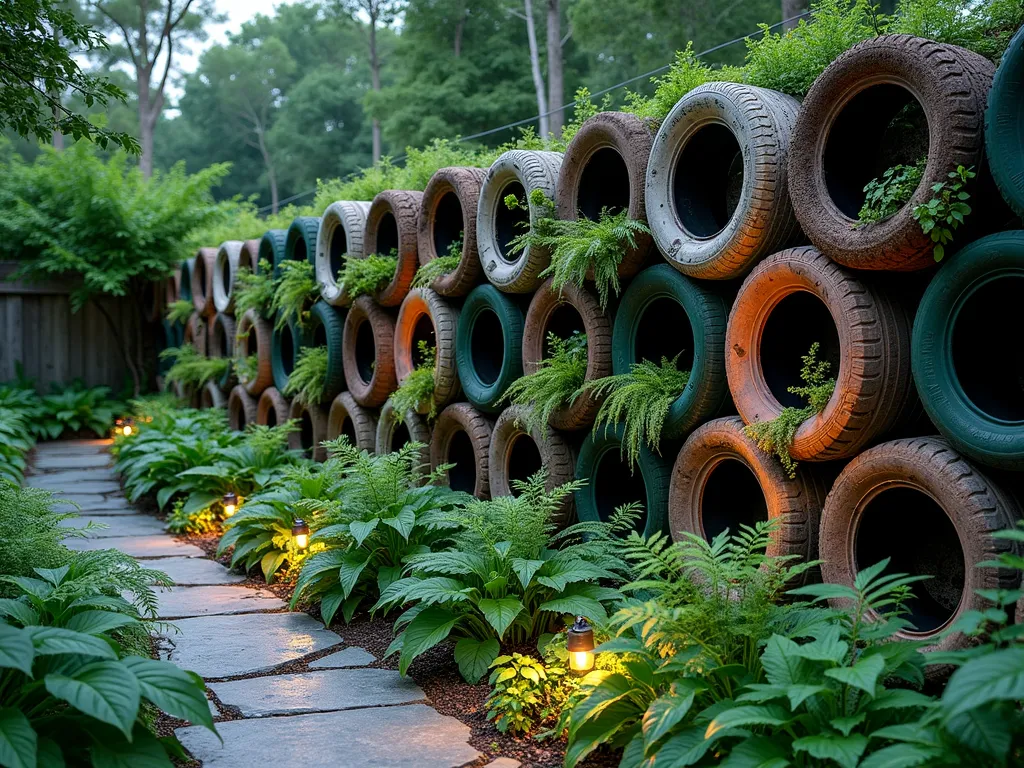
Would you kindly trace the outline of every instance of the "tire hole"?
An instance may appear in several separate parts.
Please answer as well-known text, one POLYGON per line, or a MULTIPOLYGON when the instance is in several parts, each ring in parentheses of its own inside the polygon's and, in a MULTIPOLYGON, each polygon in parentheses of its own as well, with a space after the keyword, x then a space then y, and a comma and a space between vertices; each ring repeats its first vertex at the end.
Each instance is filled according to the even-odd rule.
POLYGON ((247 356, 258 355, 259 348, 258 343, 257 334, 254 327, 250 326, 250 327, 246 336, 246 350, 247 356))
POLYGON ((197 257, 195 261, 194 268, 197 284, 199 289, 196 298, 203 300, 205 299, 206 277, 206 266, 205 259, 201 257, 197 257))
POLYGON ((391 452, 396 452, 406 445, 412 440, 407 426, 403 423, 396 423, 392 431, 390 443, 390 448, 391 452))
POLYGON ((410 348, 411 355, 414 366, 419 366, 423 364, 424 360, 424 356, 420 349, 420 342, 425 343, 427 350, 436 349, 437 340, 435 330, 430 315, 423 313, 417 319, 413 331, 411 339, 410 348))
POLYGON ((613 148, 607 147, 596 151, 586 163, 579 179, 577 201, 579 211, 585 218, 595 221, 599 219, 601 210, 606 208, 611 215, 628 208, 630 197, 630 183, 628 169, 620 153, 613 148))
POLYGON ((315 327, 313 333, 313 347, 322 347, 327 346, 327 339, 326 328, 323 323, 318 323, 315 327))
POLYGON ((544 355, 545 359, 550 357, 552 353, 548 339, 548 334, 552 333, 559 338, 566 339, 572 337, 574 333, 585 333, 586 329, 583 318, 575 307, 567 303, 562 303, 557 306, 548 317, 546 324, 543 329, 544 345, 544 355))
POLYGON ((677 368, 681 371, 691 370, 693 366, 695 345, 693 331, 687 314, 682 305, 675 299, 666 297, 654 300, 645 306, 637 323, 633 341, 634 353, 632 362, 637 363, 646 360, 659 365, 662 357, 672 358, 678 354, 677 368))
POLYGON ((231 275, 229 259, 225 258, 221 262, 221 282, 225 295, 229 293, 231 289, 231 275))
POLYGON ((297 236, 294 241, 292 256, 292 259, 296 261, 307 261, 308 255, 307 244, 303 236, 297 236))
POLYGON ((355 360, 358 374, 363 382, 368 384, 372 381, 376 362, 376 350, 373 330, 369 321, 364 319, 360 322, 356 331, 355 360))
POLYGON ((271 427, 276 427, 278 424, 276 409, 272 405, 267 411, 265 420, 266 426, 271 427))
POLYGON ((462 206, 456 194, 447 191, 439 200, 435 208, 432 227, 433 242, 436 256, 445 256, 453 243, 463 241, 464 235, 463 227, 464 221, 462 206))
POLYGON ((739 203, 744 181, 743 158, 742 151, 733 133, 725 125, 713 123, 699 129, 689 138, 679 155, 674 168, 673 199, 675 210, 684 229, 698 239, 714 237, 728 225, 739 203))
POLYGON ((302 410, 300 418, 300 424, 299 435, 301 448, 307 458, 311 456, 314 445, 313 426, 311 417, 308 410, 302 410))
POLYGON ((512 441, 507 454, 507 475, 511 493, 515 496, 519 495, 512 483, 515 480, 525 481, 542 468, 542 459, 538 447, 530 435, 521 432, 512 441))
POLYGON ((399 247, 399 238, 397 222, 393 213, 389 211, 382 215, 377 225, 376 238, 376 253, 380 255, 389 255, 393 251, 397 251, 399 247))
POLYGON ((489 309, 482 309, 473 320, 470 343, 470 353, 473 371, 484 386, 491 386, 498 380, 505 362, 505 343, 503 329, 496 313, 489 309))
POLYGON ((296 348, 295 342, 291 326, 287 325, 280 330, 280 355, 282 368, 286 376, 290 376, 294 369, 296 348))
POLYGON ((452 435, 449 443, 447 456, 443 462, 456 464, 448 472, 449 485, 454 490, 472 494, 475 490, 477 477, 476 462, 476 455, 469 435, 464 430, 460 429, 452 435))
POLYGON ((238 399, 233 404, 231 416, 239 431, 245 430, 246 424, 245 410, 242 404, 238 399))
POLYGON ((637 501, 643 506, 643 512, 636 522, 636 529, 641 532, 645 529, 647 513, 647 499, 646 486, 641 471, 631 472, 629 467, 621 458, 618 444, 607 447, 596 462, 591 480, 594 487, 593 497, 599 518, 603 521, 608 521, 618 506, 637 501))
POLYGON ((737 459, 727 459, 717 464, 706 478, 700 500, 700 519, 704 538, 710 541, 728 529, 731 535, 738 533, 740 525, 754 526, 758 522, 768 521, 767 502, 763 491, 756 477, 747 465, 737 459))
POLYGON ((231 356, 231 339, 227 329, 222 322, 219 326, 219 342, 218 357, 224 358, 231 356))
POLYGON ((521 203, 525 201, 527 196, 524 186, 516 180, 504 186, 497 197, 497 203, 495 215, 495 232, 499 254, 502 259, 509 263, 514 263, 517 259, 515 254, 510 254, 509 247, 512 240, 517 236, 524 233, 529 223, 529 211, 518 208, 510 211, 503 201, 509 195, 514 195, 521 203))
POLYGON ((328 248, 330 268, 330 274, 336 279, 344 264, 343 256, 348 252, 347 236, 344 228, 340 222, 336 223, 331 232, 328 248))
POLYGON ((352 419, 347 414, 342 421, 339 434, 347 438, 351 446, 358 446, 357 437, 355 427, 352 419))

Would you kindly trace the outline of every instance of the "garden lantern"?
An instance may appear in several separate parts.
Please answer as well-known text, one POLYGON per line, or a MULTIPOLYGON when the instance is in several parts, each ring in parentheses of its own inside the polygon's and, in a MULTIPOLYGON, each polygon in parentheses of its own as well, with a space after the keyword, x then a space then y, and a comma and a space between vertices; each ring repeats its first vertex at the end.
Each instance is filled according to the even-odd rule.
POLYGON ((310 530, 308 524, 300 518, 295 518, 291 531, 295 545, 300 549, 304 549, 308 547, 310 530))
POLYGON ((584 673, 593 669, 595 661, 594 651, 595 645, 593 629, 583 616, 577 616, 576 621, 567 633, 567 648, 569 655, 569 664, 572 671, 578 673, 584 673))
POLYGON ((129 417, 115 419, 115 431, 126 437, 131 436, 134 432, 134 420, 129 417))
POLYGON ((239 496, 233 491, 225 494, 222 498, 223 513, 225 518, 229 518, 235 514, 239 505, 239 496))

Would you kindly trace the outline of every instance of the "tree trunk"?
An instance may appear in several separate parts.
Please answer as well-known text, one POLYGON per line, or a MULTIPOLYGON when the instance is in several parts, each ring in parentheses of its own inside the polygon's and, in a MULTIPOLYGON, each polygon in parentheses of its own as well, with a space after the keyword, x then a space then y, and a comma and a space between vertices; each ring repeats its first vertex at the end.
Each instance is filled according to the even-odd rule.
POLYGON ((560 135, 565 121, 564 111, 560 108, 564 103, 563 57, 560 21, 560 0, 547 0, 547 31, 548 101, 549 109, 553 110, 549 118, 550 130, 554 135, 560 135))
POLYGON ((279 208, 279 194, 275 168, 265 140, 264 132, 261 125, 258 125, 255 130, 258 141, 258 147, 265 164, 267 170, 272 200, 272 214, 277 215, 279 208))
MULTIPOLYGON (((378 56, 376 34, 377 18, 376 14, 371 13, 369 29, 369 45, 371 76, 371 87, 374 92, 380 92, 381 88, 380 69, 380 64, 378 56)), ((381 128, 379 119, 374 117, 372 121, 372 151, 374 164, 379 161, 382 153, 381 128)))
POLYGON ((463 33, 466 19, 464 13, 460 18, 456 25, 454 39, 454 56, 456 59, 460 57, 461 53, 463 33))
MULTIPOLYGON (((806 0, 781 0, 781 5, 782 19, 787 20, 791 19, 806 10, 806 0)), ((785 21, 783 26, 783 30, 788 30, 797 26, 799 20, 785 21)))
POLYGON ((141 153, 139 159, 139 166, 144 178, 148 179, 152 176, 153 164, 153 131, 155 122, 152 118, 152 109, 149 78, 151 72, 147 69, 137 68, 136 77, 138 96, 138 109, 141 153))
POLYGON ((537 98, 539 117, 539 132, 541 137, 546 139, 550 133, 547 112, 547 103, 545 93, 545 84, 541 71, 536 33, 534 22, 532 0, 524 0, 525 13, 532 73, 537 98))

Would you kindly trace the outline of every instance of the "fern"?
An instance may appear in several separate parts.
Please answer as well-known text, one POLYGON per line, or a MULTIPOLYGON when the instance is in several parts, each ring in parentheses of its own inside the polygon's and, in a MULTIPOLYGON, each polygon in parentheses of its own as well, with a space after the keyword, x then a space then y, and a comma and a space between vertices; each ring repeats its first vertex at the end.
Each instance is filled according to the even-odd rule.
POLYGON ((353 300, 362 295, 373 295, 383 289, 393 278, 397 269, 397 249, 393 249, 389 255, 370 254, 364 258, 354 258, 346 254, 344 260, 344 264, 338 274, 337 281, 353 300))
POLYGON ((660 366, 646 360, 633 364, 629 373, 610 376, 583 384, 577 394, 589 393, 597 397, 606 396, 595 419, 594 428, 612 426, 621 422, 624 426, 624 438, 620 449, 632 468, 638 460, 641 448, 645 444, 653 451, 657 451, 665 421, 672 403, 682 394, 690 378, 690 372, 677 370, 677 355, 672 360, 662 357, 660 366))
POLYGON ((429 347, 426 341, 420 340, 418 344, 421 362, 404 380, 390 397, 397 421, 401 424, 408 410, 417 411, 424 403, 429 407, 427 418, 433 420, 437 415, 437 407, 433 397, 435 386, 436 347, 429 347))
POLYGON ((830 364, 826 361, 817 361, 819 344, 815 341, 806 355, 802 357, 803 366, 799 375, 805 385, 789 387, 787 391, 804 398, 809 404, 802 408, 787 406, 774 420, 753 423, 744 427, 745 434, 756 442, 760 449, 769 454, 774 453, 779 459, 790 478, 795 478, 797 464, 788 451, 795 434, 803 422, 824 410, 834 391, 836 383, 835 378, 829 378, 830 364))
POLYGON ((160 359, 171 359, 175 362, 164 377, 168 383, 177 382, 199 388, 209 381, 220 378, 228 371, 230 364, 230 358, 208 358, 199 354, 191 344, 185 344, 180 347, 171 347, 164 350, 160 353, 160 359))
POLYGON ((180 299, 173 302, 167 307, 166 314, 167 319, 172 323, 186 323, 194 310, 194 305, 190 300, 180 299))
POLYGON ((233 368, 240 382, 246 384, 255 380, 258 374, 259 365, 258 360, 258 355, 254 354, 243 357, 235 357, 232 361, 233 368))
POLYGON ((322 400, 327 376, 328 358, 328 352, 326 347, 315 347, 309 346, 301 349, 293 370, 289 377, 283 392, 286 396, 293 396, 296 401, 307 404, 317 404, 322 400))
POLYGON ((446 254, 432 259, 426 264, 419 267, 412 283, 413 288, 427 288, 437 279, 451 272, 457 268, 462 258, 463 242, 461 237, 451 243, 446 254))
POLYGON ((275 287, 270 311, 277 314, 275 327, 282 328, 293 319, 301 325, 305 325, 309 315, 308 308, 315 301, 319 294, 319 288, 315 278, 313 265, 306 261, 287 260, 280 264, 280 275, 275 282, 275 287))
POLYGON ((551 356, 540 362, 536 371, 515 381, 502 397, 502 401, 530 407, 525 426, 530 430, 541 428, 548 423, 551 413, 559 407, 572 401, 585 381, 587 366, 587 340, 585 335, 575 331, 569 339, 562 339, 552 333, 548 333, 548 343, 552 351, 551 356))
POLYGON ((236 317, 241 317, 248 309, 253 309, 259 316, 268 317, 273 303, 275 288, 272 276, 272 265, 266 260, 260 260, 259 265, 259 271, 255 274, 247 268, 242 268, 237 272, 233 292, 236 317))

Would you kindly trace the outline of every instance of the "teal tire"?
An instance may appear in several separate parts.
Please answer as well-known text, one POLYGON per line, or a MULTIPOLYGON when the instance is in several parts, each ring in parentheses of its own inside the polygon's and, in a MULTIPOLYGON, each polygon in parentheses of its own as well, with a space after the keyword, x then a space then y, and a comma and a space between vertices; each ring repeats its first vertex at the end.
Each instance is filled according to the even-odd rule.
POLYGON ((277 390, 283 393, 287 386, 289 378, 297 362, 301 348, 309 344, 309 336, 294 319, 279 328, 275 327, 272 334, 271 353, 271 362, 274 384, 277 390))
POLYGON ((258 261, 266 261, 272 268, 272 275, 277 278, 279 271, 278 266, 285 258, 285 244, 288 230, 275 229, 265 232, 259 243, 258 254, 258 261))
POLYGON ((192 273, 195 260, 194 257, 181 261, 179 268, 179 300, 192 301, 192 273))
POLYGON ((931 421, 956 449, 974 460, 999 469, 1024 470, 1024 356, 1018 351, 1021 339, 1020 298, 1024 290, 1024 230, 992 234, 965 247, 935 274, 918 307, 912 335, 912 369, 919 396, 931 421))
POLYGON ((994 180, 1004 199, 1018 216, 1024 216, 1024 135, 1024 26, 1013 37, 995 74, 989 95, 985 119, 986 148, 990 171, 994 180))
POLYGON ((279 275, 281 261, 286 260, 306 261, 315 265, 316 244, 321 220, 317 217, 296 217, 291 224, 286 232, 284 249, 281 254, 281 259, 274 262, 274 273, 275 277, 279 275))
POLYGON ((643 514, 636 522, 637 530, 647 537, 668 530, 667 521, 668 498, 672 464, 643 445, 636 467, 631 471, 621 452, 622 426, 594 429, 581 444, 576 465, 576 478, 586 481, 586 486, 574 493, 578 519, 582 522, 608 522, 617 507, 632 502, 640 502, 643 507, 643 514))
POLYGON ((309 339, 312 346, 323 346, 328 349, 327 370, 322 403, 329 403, 341 392, 345 389, 345 382, 343 360, 343 341, 345 313, 321 300, 312 305, 310 313, 309 339))
POLYGON ((467 399, 479 409, 492 414, 501 411, 499 402, 510 385, 523 376, 522 353, 522 342, 524 323, 523 313, 515 302, 492 285, 484 284, 476 287, 467 295, 460 314, 456 337, 456 364, 463 391, 467 399))
POLYGON ((683 392, 671 405, 663 427, 662 438, 673 438, 682 436, 719 413, 729 396, 725 367, 725 342, 728 308, 726 301, 720 294, 681 274, 667 264, 660 264, 644 270, 633 280, 623 295, 615 316, 612 337, 612 365, 614 374, 628 373, 632 364, 647 360, 659 365, 662 357, 672 358, 678 355, 677 368, 690 371, 690 378, 683 392))

